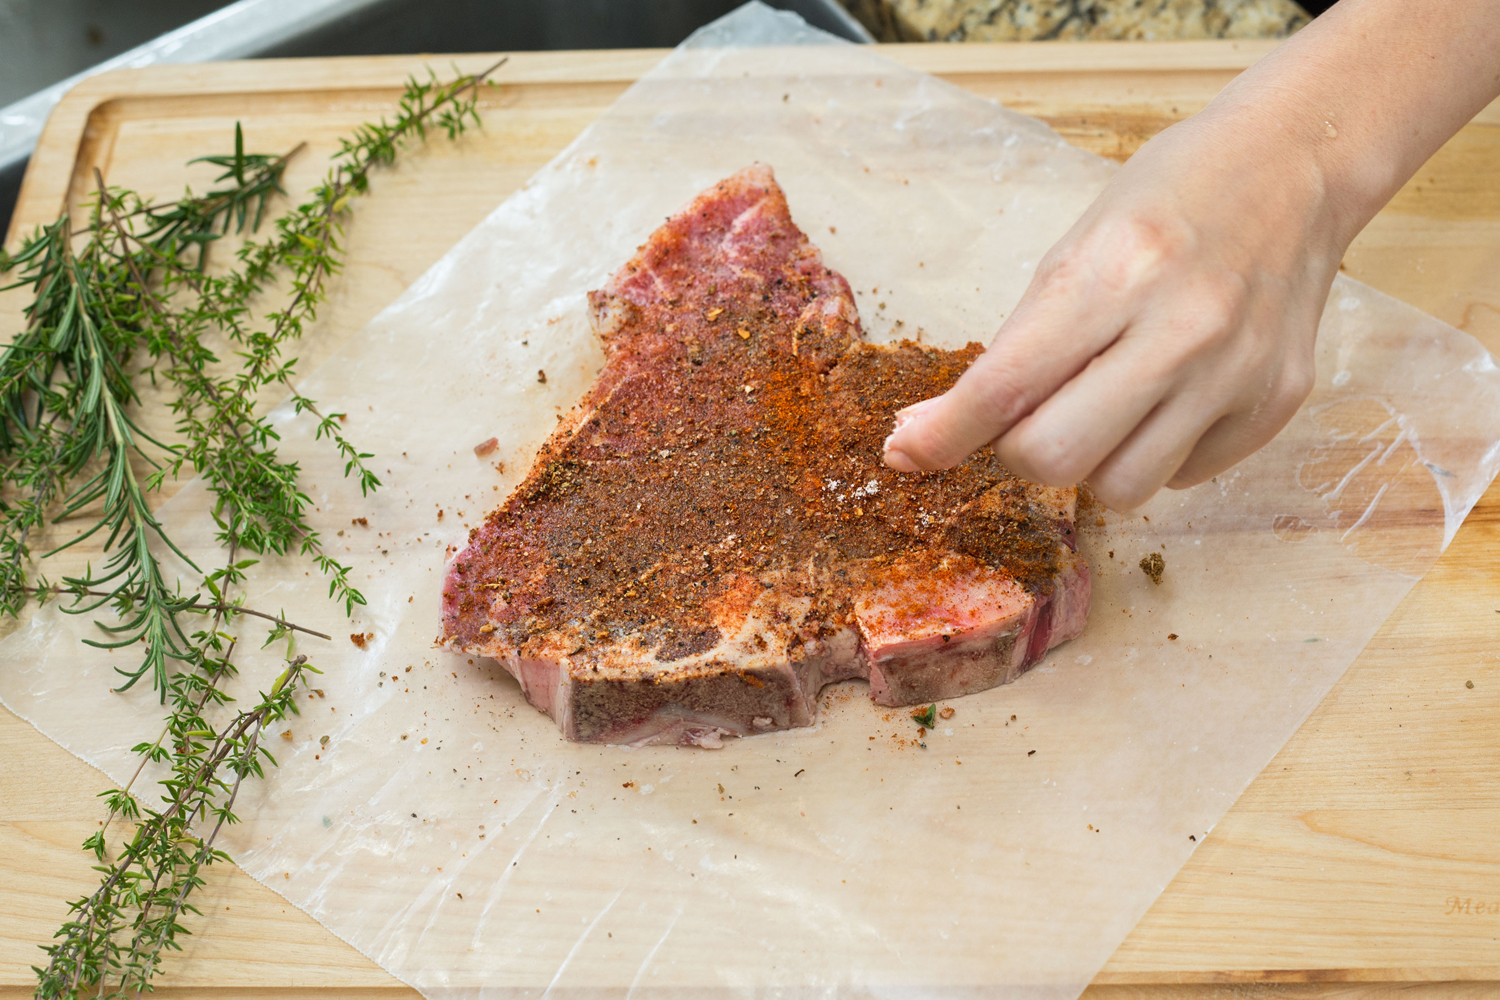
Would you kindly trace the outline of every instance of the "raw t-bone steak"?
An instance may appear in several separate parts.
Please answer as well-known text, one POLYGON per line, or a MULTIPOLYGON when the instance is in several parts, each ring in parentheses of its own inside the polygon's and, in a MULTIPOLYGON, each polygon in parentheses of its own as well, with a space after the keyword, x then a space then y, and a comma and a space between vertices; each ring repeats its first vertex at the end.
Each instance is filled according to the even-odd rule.
POLYGON ((950 471, 910 475, 891 472, 879 458, 896 410, 947 389, 982 349, 940 350, 907 341, 887 347, 864 343, 850 288, 795 225, 769 167, 755 165, 713 187, 664 224, 590 303, 608 360, 595 385, 546 443, 526 480, 454 557, 444 586, 442 643, 454 650, 498 658, 517 679, 529 701, 552 716, 570 740, 615 743, 699 743, 810 724, 824 683, 864 676, 877 703, 900 706, 970 693, 1012 681, 1056 644, 1080 634, 1090 601, 1090 571, 1074 545, 1075 490, 1039 487, 1012 476, 987 449, 950 471))

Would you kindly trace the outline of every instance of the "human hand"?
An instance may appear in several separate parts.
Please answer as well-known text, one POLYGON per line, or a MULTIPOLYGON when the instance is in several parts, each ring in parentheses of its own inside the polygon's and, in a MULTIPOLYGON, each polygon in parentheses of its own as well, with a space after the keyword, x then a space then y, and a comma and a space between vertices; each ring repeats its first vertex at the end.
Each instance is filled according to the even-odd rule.
POLYGON ((896 429, 886 443, 886 462, 899 471, 950 467, 989 442, 1002 462, 1024 478, 1059 487, 1085 481, 1104 504, 1125 510, 1140 505, 1164 485, 1182 488, 1205 480, 1266 444, 1293 415, 1314 384, 1313 347, 1319 316, 1349 236, 1325 191, 1318 166, 1291 142, 1275 143, 1275 125, 1243 110, 1237 115, 1188 120, 1152 139, 1123 167, 1083 217, 1044 257, 1028 289, 987 350, 947 393, 898 413, 896 429))
POLYGON ((1260 448, 1289 420, 1312 387, 1316 326, 1340 258, 1355 234, 1437 148, 1500 92, 1500 5, 1490 0, 1437 0, 1417 6, 1400 0, 1343 0, 1232 82, 1206 110, 1154 137, 1123 167, 1083 217, 1042 260, 1027 291, 992 343, 948 393, 902 410, 884 451, 887 464, 901 472, 951 467, 988 442, 1004 464, 1028 479, 1059 487, 1085 481, 1107 506, 1128 509, 1147 501, 1162 485, 1183 488, 1203 481, 1260 448))

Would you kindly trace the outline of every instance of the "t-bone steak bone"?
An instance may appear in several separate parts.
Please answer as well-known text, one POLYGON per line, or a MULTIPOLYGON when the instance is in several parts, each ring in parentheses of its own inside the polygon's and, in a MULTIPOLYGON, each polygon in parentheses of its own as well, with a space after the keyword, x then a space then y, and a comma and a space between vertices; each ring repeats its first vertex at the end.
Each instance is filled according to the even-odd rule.
POLYGON ((823 684, 864 676, 877 703, 900 706, 971 693, 1012 681, 1054 646, 1082 631, 1090 599, 1090 571, 1074 545, 1075 490, 1039 487, 1013 476, 986 449, 949 471, 907 475, 883 467, 880 447, 898 409, 946 390, 982 349, 976 343, 950 352, 906 341, 885 347, 864 343, 851 290, 795 225, 770 169, 757 164, 717 184, 664 224, 590 302, 608 360, 595 385, 546 442, 524 483, 471 536, 450 564, 443 594, 443 644, 452 650, 497 658, 571 740, 612 743, 699 743, 811 724, 823 684))

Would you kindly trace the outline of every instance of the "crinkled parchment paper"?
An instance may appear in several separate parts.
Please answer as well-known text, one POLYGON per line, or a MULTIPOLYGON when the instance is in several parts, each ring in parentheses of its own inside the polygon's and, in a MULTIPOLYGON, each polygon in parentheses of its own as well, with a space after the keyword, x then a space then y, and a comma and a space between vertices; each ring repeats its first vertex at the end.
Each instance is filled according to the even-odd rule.
MULTIPOLYGON (((1015 684, 961 700, 920 746, 906 713, 872 706, 859 683, 829 689, 818 727, 730 742, 722 751, 567 745, 496 665, 434 650, 444 554, 521 479, 537 447, 603 362, 586 323, 585 300, 664 217, 714 181, 757 159, 774 165, 799 223, 854 286, 872 339, 917 335, 950 346, 988 338, 1024 288, 1034 265, 1115 169, 1067 145, 1043 125, 753 5, 698 33, 450 252, 304 386, 312 397, 349 414, 348 433, 375 452, 386 488, 363 500, 304 419, 277 412, 286 450, 307 468, 320 523, 371 602, 350 626, 299 562, 254 567, 247 601, 340 636, 301 645, 327 673, 276 750, 283 767, 247 790, 224 844, 244 869, 429 997, 624 995, 1076 996, 1213 825, 1328 690, 1448 540, 1496 471, 1500 382, 1492 357, 1468 336, 1353 281, 1337 281, 1323 317, 1315 395, 1273 445, 1210 484, 1158 497, 1142 515, 1085 519, 1084 545, 1097 579, 1089 629, 1015 684), (1159 587, 1136 567, 1153 550, 1166 559, 1159 587), (472 447, 493 436, 500 449, 480 459, 472 447), (343 636, 373 633, 363 650, 343 636)), ((156 735, 162 713, 148 690, 110 695, 111 658, 79 644, 89 624, 46 611, 4 644, 3 701, 61 744, 123 780, 136 766, 128 746, 156 735)), ((164 508, 167 527, 207 567, 216 556, 202 488, 193 484, 164 508)), ((246 656, 242 692, 266 686, 279 667, 272 652, 246 656)))

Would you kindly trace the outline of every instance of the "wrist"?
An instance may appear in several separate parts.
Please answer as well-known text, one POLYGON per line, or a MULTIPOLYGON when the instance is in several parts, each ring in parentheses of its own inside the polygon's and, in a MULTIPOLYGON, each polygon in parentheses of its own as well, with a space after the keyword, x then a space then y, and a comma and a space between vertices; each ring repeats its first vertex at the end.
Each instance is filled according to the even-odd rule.
POLYGON ((1366 200, 1348 186, 1338 163, 1330 163, 1309 128, 1298 126, 1296 117, 1265 101, 1217 103, 1174 127, 1142 151, 1140 169, 1165 181, 1172 187, 1172 199, 1191 219, 1214 220, 1212 251, 1226 266, 1292 274, 1309 264, 1332 275, 1352 239, 1366 222, 1366 200))
POLYGON ((1265 153, 1321 192, 1324 224, 1337 244, 1344 248, 1435 151, 1500 92, 1500 5, 1491 0, 1431 0, 1419 5, 1400 0, 1343 0, 1230 83, 1199 117, 1238 132, 1241 142, 1260 144, 1265 153))
POLYGON ((1319 109, 1317 100, 1285 88, 1258 87, 1228 90, 1189 122, 1230 153, 1229 162, 1256 196, 1258 204, 1246 208, 1280 225, 1302 230, 1302 238, 1339 259, 1352 241, 1394 192, 1392 172, 1368 161, 1368 149, 1341 132, 1335 112, 1319 109))

